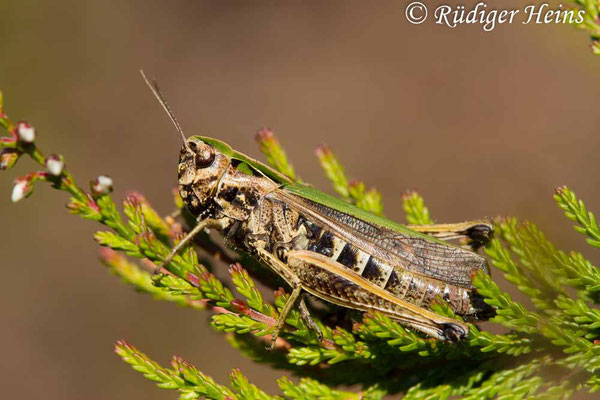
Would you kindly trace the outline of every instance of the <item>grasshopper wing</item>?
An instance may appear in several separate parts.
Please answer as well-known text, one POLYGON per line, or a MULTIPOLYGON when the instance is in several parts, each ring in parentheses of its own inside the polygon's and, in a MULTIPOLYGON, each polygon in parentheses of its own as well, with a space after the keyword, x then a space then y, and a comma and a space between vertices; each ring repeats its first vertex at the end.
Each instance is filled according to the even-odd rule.
POLYGON ((365 252, 382 260, 397 268, 401 268, 427 276, 450 284, 468 289, 472 289, 471 276, 479 269, 487 271, 487 263, 484 257, 465 249, 412 230, 404 226, 374 215, 347 203, 310 188, 295 185, 286 187, 273 193, 283 201, 294 205, 298 210, 328 229, 341 238, 365 252))

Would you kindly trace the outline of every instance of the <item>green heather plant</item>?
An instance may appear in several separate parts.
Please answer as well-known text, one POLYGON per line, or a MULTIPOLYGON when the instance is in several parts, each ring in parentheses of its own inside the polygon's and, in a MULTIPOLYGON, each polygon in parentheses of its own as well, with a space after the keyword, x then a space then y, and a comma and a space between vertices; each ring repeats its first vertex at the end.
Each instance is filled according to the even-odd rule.
MULTIPOLYGON (((286 319, 287 326, 272 353, 265 349, 268 338, 288 295, 284 289, 276 289, 273 302, 267 301, 246 269, 268 286, 278 288, 280 282, 244 256, 228 257, 208 234, 197 242, 204 252, 230 262, 230 282, 222 282, 211 273, 213 266, 204 261, 200 263, 196 251, 191 246, 174 258, 167 273, 153 276, 150 270, 167 256, 171 247, 182 237, 183 227, 173 216, 161 217, 140 194, 131 194, 123 201, 122 216, 111 197, 112 179, 102 176, 92 181, 88 191, 78 186, 60 156, 45 157, 37 146, 35 129, 25 122, 14 123, 0 108, 0 122, 10 136, 1 137, 0 167, 7 170, 22 156, 27 155, 45 169, 16 179, 12 195, 13 202, 31 195, 35 182, 43 181, 71 195, 68 207, 71 213, 100 223, 110 229, 97 232, 94 237, 101 247, 101 259, 110 271, 139 291, 151 294, 154 298, 213 313, 211 323, 216 330, 230 333, 225 337, 239 351, 257 361, 290 371, 303 378, 296 384, 284 376, 278 381, 282 394, 273 397, 250 383, 238 370, 231 371, 229 387, 216 383, 180 357, 174 357, 168 367, 161 366, 125 340, 117 342, 114 350, 127 363, 161 388, 176 390, 182 398, 238 399, 277 398, 302 399, 378 399, 387 394, 403 393, 406 399, 444 399, 452 396, 467 399, 565 398, 577 391, 594 392, 600 388, 600 311, 596 308, 600 298, 600 271, 578 252, 565 253, 551 244, 533 223, 508 218, 496 221, 496 235, 485 251, 496 270, 530 299, 531 307, 515 301, 486 274, 477 274, 473 282, 488 303, 498 310, 492 321, 502 333, 495 334, 472 325, 468 339, 455 344, 444 343, 422 336, 377 313, 340 312, 337 308, 323 308, 314 315, 324 335, 320 341, 295 310, 286 319), (337 390, 337 385, 355 384, 355 392, 337 390)), ((349 182, 342 166, 329 147, 319 147, 317 155, 336 192, 345 199, 375 213, 382 213, 381 196, 375 189, 366 190, 363 182, 349 182)), ((591 247, 600 247, 600 229, 593 215, 569 188, 556 189, 555 200, 591 247)), ((272 132, 263 129, 256 137, 270 164, 297 180, 294 170, 272 132)), ((421 197, 415 191, 404 195, 403 205, 408 223, 428 224, 433 222, 421 197)), ((179 197, 175 195, 175 206, 185 222, 190 220, 179 197)), ((457 318, 444 303, 437 303, 435 312, 457 318)))
POLYGON ((600 0, 568 0, 568 3, 572 4, 574 9, 581 9, 585 10, 585 14, 583 22, 579 24, 574 24, 577 28, 588 32, 590 36, 592 53, 596 55, 600 55, 600 0))
MULTIPOLYGON (((338 308, 322 307, 313 315, 323 334, 322 341, 307 326, 297 311, 292 311, 273 352, 266 351, 265 346, 288 295, 274 275, 242 255, 231 257, 222 251, 221 243, 205 233, 195 242, 203 257, 201 263, 195 249, 190 245, 170 262, 168 272, 154 276, 150 271, 162 262, 193 221, 175 191, 174 198, 176 212, 162 218, 141 194, 132 193, 123 201, 121 213, 111 196, 112 180, 103 175, 91 181, 89 190, 80 187, 66 167, 62 156, 46 156, 38 149, 34 127, 25 122, 14 123, 5 113, 0 93, 0 123, 8 135, 0 137, 0 169, 9 170, 21 156, 28 156, 44 169, 16 179, 12 194, 13 202, 30 196, 37 180, 70 194, 68 208, 71 213, 107 227, 94 235, 101 248, 101 260, 111 272, 136 289, 157 299, 212 313, 211 323, 239 351, 256 361, 289 371, 302 379, 295 383, 284 375, 278 382, 281 394, 267 394, 248 381, 239 370, 231 370, 229 386, 217 383, 179 356, 173 357, 169 366, 161 366, 135 347, 123 340, 116 342, 115 352, 136 371, 162 388, 176 391, 181 399, 380 399, 388 394, 403 393, 405 399, 563 399, 578 391, 595 393, 600 387, 600 270, 579 253, 561 251, 531 222, 508 218, 496 220, 496 238, 484 249, 493 267, 492 275, 501 274, 530 300, 527 305, 516 301, 487 275, 479 274, 472 279, 476 288, 498 312, 491 322, 498 333, 483 330, 471 324, 468 339, 454 344, 443 343, 414 332, 378 313, 341 312, 338 308), (211 273, 216 259, 229 263, 230 280, 224 283, 211 273), (256 287, 254 278, 275 290, 272 302, 256 287), (351 385, 354 391, 336 389, 351 385)), ((358 181, 349 181, 342 166, 330 148, 323 146, 315 151, 325 173, 340 197, 376 214, 384 213, 380 192, 358 181)), ((568 187, 559 187, 553 198, 592 248, 600 248, 600 229, 593 215, 568 187)), ((263 130, 256 136, 261 148, 271 166, 295 180, 299 179, 271 130, 263 130)), ((595 0, 577 0, 572 2, 587 10, 585 22, 578 26, 590 32, 595 53, 600 54, 599 2, 595 0)), ((434 223, 422 198, 414 191, 403 196, 403 207, 409 224, 434 223)), ((457 318, 443 302, 434 306, 437 313, 457 318)))

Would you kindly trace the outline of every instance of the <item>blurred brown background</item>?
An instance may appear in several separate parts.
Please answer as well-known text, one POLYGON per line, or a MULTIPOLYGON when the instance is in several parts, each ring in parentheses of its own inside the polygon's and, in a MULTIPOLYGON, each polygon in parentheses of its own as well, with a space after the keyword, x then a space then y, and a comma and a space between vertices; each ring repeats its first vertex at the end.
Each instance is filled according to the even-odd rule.
MULTIPOLYGON (((0 3, 0 81, 8 113, 15 119, 29 119, 37 128, 40 147, 48 152, 61 152, 81 183, 103 173, 115 178, 117 200, 129 189, 140 190, 163 214, 172 210, 170 190, 176 185, 177 134, 141 80, 137 71, 140 66, 158 79, 187 133, 217 136, 242 151, 258 157, 253 133, 263 125, 274 129, 303 179, 329 191, 312 151, 323 141, 332 145, 352 177, 358 177, 382 190, 388 216, 401 221, 400 193, 411 187, 420 190, 437 221, 455 221, 502 214, 534 219, 563 249, 585 249, 583 238, 576 234, 551 199, 555 186, 568 184, 597 212, 600 190, 597 180, 600 77, 597 60, 589 53, 587 36, 566 25, 512 25, 486 33, 478 26, 463 26, 454 30, 427 22, 418 26, 408 24, 403 14, 407 1, 296 1, 292 2, 5 0, 0 3)), ((2 307, 0 386, 4 396, 50 399, 173 398, 133 372, 112 353, 113 342, 124 337, 162 363, 178 353, 223 383, 228 370, 238 366, 258 385, 275 393, 275 379, 283 374, 240 357, 207 323, 208 314, 152 301, 110 276, 97 260, 97 246, 91 236, 100 226, 66 214, 66 196, 40 184, 31 198, 14 205, 9 201, 13 178, 31 170, 32 162, 23 159, 14 170, 0 176, 2 307)), ((509 8, 523 3, 503 2, 509 8)))

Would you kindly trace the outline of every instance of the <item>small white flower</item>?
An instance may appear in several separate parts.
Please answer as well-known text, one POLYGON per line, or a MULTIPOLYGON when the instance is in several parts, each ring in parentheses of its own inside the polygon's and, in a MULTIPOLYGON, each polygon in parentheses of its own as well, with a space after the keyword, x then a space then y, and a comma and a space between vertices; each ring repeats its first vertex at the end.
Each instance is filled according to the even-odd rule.
POLYGON ((20 180, 16 182, 12 192, 11 198, 12 202, 16 203, 17 202, 23 199, 31 190, 31 189, 28 184, 28 180, 20 180))
POLYGON ((103 186, 106 187, 112 187, 113 183, 112 179, 110 177, 104 176, 99 176, 98 179, 98 183, 103 186))
POLYGON ((113 182, 111 178, 103 175, 97 178, 93 183, 92 187, 93 191, 99 194, 107 194, 111 192, 113 188, 113 182))
POLYGON ((55 155, 51 155, 46 161, 46 167, 48 171, 51 175, 57 176, 61 175, 64 167, 64 163, 59 157, 55 155))
POLYGON ((29 123, 25 122, 19 122, 17 126, 17 132, 19 140, 26 143, 33 143, 35 139, 35 129, 29 123))

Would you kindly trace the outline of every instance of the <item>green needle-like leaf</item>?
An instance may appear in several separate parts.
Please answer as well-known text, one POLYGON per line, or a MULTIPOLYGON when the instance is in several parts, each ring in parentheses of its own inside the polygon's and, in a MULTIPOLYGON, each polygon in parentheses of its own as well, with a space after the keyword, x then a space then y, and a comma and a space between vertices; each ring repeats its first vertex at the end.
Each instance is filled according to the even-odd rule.
POLYGON ((403 208, 405 212, 408 223, 414 225, 430 225, 434 223, 430 216, 428 208, 425 206, 423 198, 415 191, 410 191, 403 196, 403 208))

